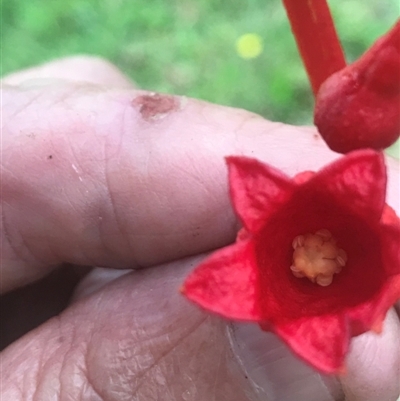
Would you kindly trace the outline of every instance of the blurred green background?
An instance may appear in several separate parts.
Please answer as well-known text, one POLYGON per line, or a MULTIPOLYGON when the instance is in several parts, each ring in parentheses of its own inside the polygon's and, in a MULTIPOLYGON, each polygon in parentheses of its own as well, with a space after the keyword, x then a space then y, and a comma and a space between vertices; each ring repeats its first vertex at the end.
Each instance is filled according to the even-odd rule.
MULTIPOLYGON (((204 99, 213 102, 247 109, 270 119, 299 124, 306 124, 312 121, 313 100, 303 67, 300 61, 281 0, 129 0, 2 0, 2 52, 1 75, 58 57, 79 53, 100 55, 110 60, 131 77, 143 88, 204 99), (236 42, 245 33, 255 33, 262 39, 263 50, 257 58, 244 59, 237 53, 236 42)), ((354 60, 380 36, 392 26, 400 13, 399 0, 330 0, 329 2, 348 61, 354 60)))

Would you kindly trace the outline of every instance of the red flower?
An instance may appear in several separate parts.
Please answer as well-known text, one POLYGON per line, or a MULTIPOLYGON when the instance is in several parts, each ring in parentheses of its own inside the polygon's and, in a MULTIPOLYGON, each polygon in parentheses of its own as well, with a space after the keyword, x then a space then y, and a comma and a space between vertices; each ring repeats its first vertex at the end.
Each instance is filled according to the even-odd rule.
POLYGON ((322 85, 317 95, 314 117, 314 121, 319 130, 329 147, 335 151, 344 153, 365 147, 380 149, 388 147, 398 139, 400 130, 400 19, 391 30, 374 44, 359 60, 330 76, 322 85))
POLYGON ((314 122, 329 147, 336 152, 344 153, 363 148, 383 149, 394 143, 399 137, 400 114, 399 110, 400 94, 400 19, 388 33, 381 38, 358 60, 347 67, 328 4, 326 0, 282 0, 284 5, 305 67, 316 99, 314 114, 314 122))
POLYGON ((244 226, 235 244, 217 251, 197 267, 185 281, 182 291, 190 299, 204 308, 228 318, 257 322, 264 331, 272 330, 286 342, 296 354, 321 371, 332 373, 342 371, 351 338, 369 330, 379 331, 386 312, 400 296, 400 222, 392 209, 385 205, 386 172, 382 154, 368 149, 351 153, 314 174, 304 173, 292 179, 271 167, 253 159, 242 157, 228 157, 230 192, 234 208, 244 226))

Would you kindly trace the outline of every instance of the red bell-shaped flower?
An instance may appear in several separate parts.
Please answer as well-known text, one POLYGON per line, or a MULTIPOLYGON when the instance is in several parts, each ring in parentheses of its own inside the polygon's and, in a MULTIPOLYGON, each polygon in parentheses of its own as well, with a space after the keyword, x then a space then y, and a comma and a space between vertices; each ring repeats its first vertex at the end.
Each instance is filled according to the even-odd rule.
POLYGON ((396 24, 386 35, 381 38, 357 61, 332 75, 322 84, 317 96, 314 115, 314 122, 325 141, 332 150, 343 153, 363 148, 383 149, 391 145, 399 138, 400 128, 400 19, 396 24))
POLYGON ((185 282, 182 291, 191 300, 206 309, 232 319, 257 322, 263 330, 271 330, 281 337, 296 354, 321 371, 332 373, 342 371, 351 338, 369 330, 379 331, 386 312, 400 296, 400 223, 393 210, 385 205, 386 171, 382 154, 371 150, 362 150, 351 153, 314 174, 303 174, 291 179, 275 169, 256 160, 243 157, 227 157, 231 196, 234 208, 244 226, 235 244, 217 251, 197 267, 185 282))

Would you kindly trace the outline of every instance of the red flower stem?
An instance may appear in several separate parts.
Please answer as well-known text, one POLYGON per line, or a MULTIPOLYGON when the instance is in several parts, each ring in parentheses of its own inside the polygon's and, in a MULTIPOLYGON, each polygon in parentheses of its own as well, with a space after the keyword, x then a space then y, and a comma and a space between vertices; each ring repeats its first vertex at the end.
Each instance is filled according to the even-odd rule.
POLYGON ((334 23, 326 0, 282 0, 285 7, 298 48, 305 66, 314 95, 316 95, 321 84, 332 74, 345 67, 346 63, 343 51, 335 29, 334 23))

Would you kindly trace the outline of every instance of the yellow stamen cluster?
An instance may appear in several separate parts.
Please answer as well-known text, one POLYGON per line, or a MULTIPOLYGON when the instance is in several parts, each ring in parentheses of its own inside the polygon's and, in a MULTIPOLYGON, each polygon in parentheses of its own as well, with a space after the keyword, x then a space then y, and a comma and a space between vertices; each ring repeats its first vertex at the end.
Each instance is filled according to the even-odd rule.
POLYGON ((321 286, 327 286, 331 284, 333 280, 333 276, 341 271, 346 264, 347 260, 347 255, 345 251, 337 247, 336 241, 328 230, 322 229, 313 234, 300 235, 294 238, 292 245, 294 250, 293 257, 293 263, 290 268, 294 276, 300 278, 306 277, 311 281, 321 286))

